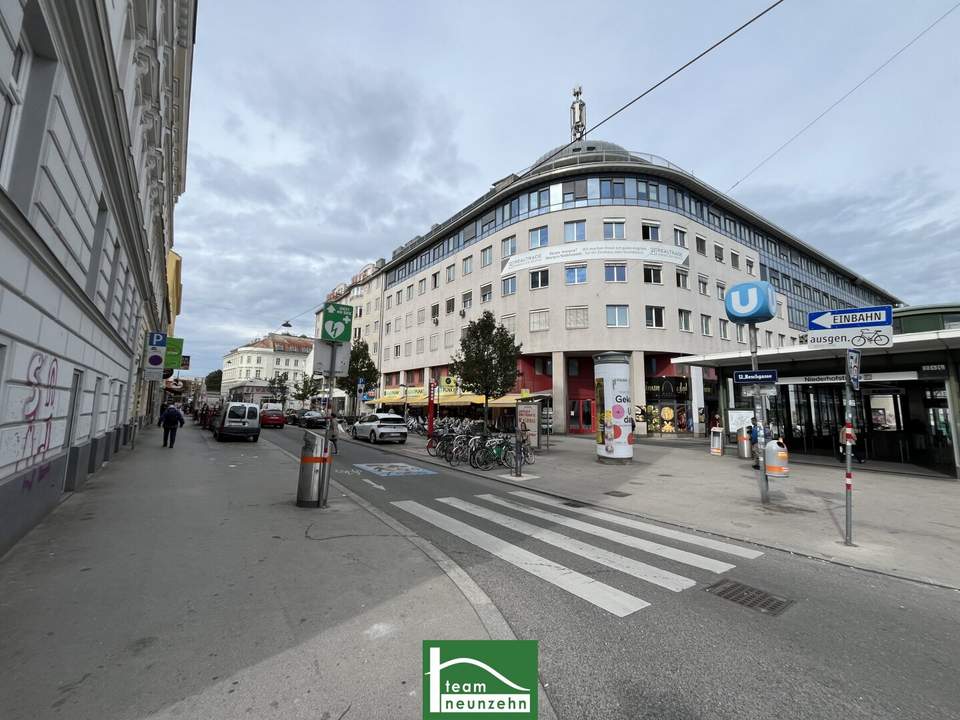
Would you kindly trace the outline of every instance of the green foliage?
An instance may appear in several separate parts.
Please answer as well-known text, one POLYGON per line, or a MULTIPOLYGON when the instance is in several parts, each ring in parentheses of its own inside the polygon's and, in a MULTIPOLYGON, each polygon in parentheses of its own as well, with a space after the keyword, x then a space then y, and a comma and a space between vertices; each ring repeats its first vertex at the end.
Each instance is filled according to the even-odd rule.
POLYGON ((321 393, 323 385, 321 377, 314 379, 305 373, 301 382, 295 384, 292 397, 301 402, 307 402, 321 393))
MULTIPOLYGON (((451 374, 459 377, 463 388, 469 392, 485 395, 487 401, 505 395, 514 387, 517 377, 517 362, 522 346, 515 343, 514 335, 498 323, 491 311, 485 311, 478 320, 470 322, 461 339, 460 346, 450 365, 451 374)), ((488 409, 485 401, 485 418, 488 409)))
POLYGON ((379 372, 370 356, 367 343, 362 340, 355 340, 352 345, 347 377, 337 378, 337 387, 351 396, 356 393, 358 384, 361 378, 364 380, 365 387, 370 387, 378 383, 379 377, 379 372))
POLYGON ((268 388, 273 396, 282 404, 286 402, 289 391, 288 386, 288 373, 284 372, 275 375, 267 381, 268 388))
POLYGON ((205 378, 205 382, 207 390, 213 392, 218 392, 221 390, 222 376, 222 370, 218 369, 207 374, 205 378))

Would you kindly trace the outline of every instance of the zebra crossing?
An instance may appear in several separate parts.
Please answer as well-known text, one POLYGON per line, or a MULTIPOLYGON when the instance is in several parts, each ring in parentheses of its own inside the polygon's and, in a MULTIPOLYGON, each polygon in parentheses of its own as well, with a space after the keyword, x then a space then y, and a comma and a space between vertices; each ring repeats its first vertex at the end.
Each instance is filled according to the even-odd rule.
POLYGON ((651 605, 648 601, 588 576, 501 538, 454 516, 463 514, 511 531, 671 592, 680 592, 696 585, 695 579, 557 531, 557 526, 598 538, 677 564, 715 574, 727 572, 736 566, 730 562, 700 553, 706 550, 729 557, 751 560, 761 556, 762 552, 725 542, 655 525, 595 508, 569 505, 558 499, 525 491, 513 491, 507 496, 485 493, 470 498, 442 497, 434 499, 444 511, 413 500, 393 501, 392 505, 501 559, 506 562, 618 617, 624 617, 651 605), (674 541, 697 551, 653 541, 643 535, 674 541), (546 521, 551 527, 535 524, 517 515, 546 521), (632 530, 634 534, 611 528, 606 525, 632 530))

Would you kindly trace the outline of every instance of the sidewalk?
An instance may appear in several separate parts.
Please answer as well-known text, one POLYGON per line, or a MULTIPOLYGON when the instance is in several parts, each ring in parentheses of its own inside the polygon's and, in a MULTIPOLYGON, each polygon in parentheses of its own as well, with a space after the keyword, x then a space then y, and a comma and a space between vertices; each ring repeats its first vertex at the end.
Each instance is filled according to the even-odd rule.
MULTIPOLYGON (((960 588, 960 482, 888 473, 867 473, 854 466, 853 497, 853 547, 843 546, 844 518, 843 466, 792 465, 790 479, 771 480, 771 504, 765 508, 760 502, 757 475, 748 462, 730 455, 716 457, 683 444, 636 443, 632 466, 602 465, 596 462, 593 437, 551 437, 550 450, 538 453, 536 464, 523 469, 531 477, 516 484, 580 501, 788 551, 912 579, 960 588)), ((400 453, 446 465, 426 455, 424 438, 412 435, 400 453)), ((505 468, 477 472, 467 465, 458 468, 486 477, 509 480, 505 468)))
POLYGON ((399 539, 398 532, 338 493, 331 492, 331 508, 322 512, 295 507, 297 464, 272 443, 214 443, 209 434, 189 425, 180 432, 175 450, 162 449, 158 430, 146 430, 138 439, 136 451, 119 457, 32 530, 0 562, 0 671, 6 691, 0 694, 0 716, 5 720, 159 718, 338 718, 349 708, 346 718, 419 717, 421 712, 421 641, 432 638, 489 637, 475 611, 450 579, 412 543, 399 539))

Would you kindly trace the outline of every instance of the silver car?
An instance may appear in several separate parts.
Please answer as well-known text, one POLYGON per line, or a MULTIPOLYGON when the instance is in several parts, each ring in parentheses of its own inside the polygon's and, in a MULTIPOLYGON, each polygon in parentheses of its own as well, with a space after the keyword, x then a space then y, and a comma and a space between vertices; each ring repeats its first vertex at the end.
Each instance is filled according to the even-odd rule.
POLYGON ((351 435, 354 439, 361 438, 367 439, 372 443, 390 440, 395 441, 401 444, 405 443, 407 438, 407 428, 403 417, 389 413, 371 413, 360 418, 351 428, 351 435))

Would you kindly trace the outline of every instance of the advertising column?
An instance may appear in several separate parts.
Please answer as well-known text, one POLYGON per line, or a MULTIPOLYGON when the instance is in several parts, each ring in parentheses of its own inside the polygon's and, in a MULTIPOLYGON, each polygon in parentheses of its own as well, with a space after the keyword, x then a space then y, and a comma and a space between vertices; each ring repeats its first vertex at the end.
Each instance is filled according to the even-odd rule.
POLYGON ((608 352, 593 356, 598 426, 596 450, 598 462, 612 464, 625 464, 633 461, 633 436, 631 432, 632 404, 630 393, 630 358, 626 353, 608 352))

